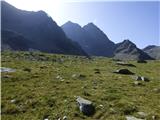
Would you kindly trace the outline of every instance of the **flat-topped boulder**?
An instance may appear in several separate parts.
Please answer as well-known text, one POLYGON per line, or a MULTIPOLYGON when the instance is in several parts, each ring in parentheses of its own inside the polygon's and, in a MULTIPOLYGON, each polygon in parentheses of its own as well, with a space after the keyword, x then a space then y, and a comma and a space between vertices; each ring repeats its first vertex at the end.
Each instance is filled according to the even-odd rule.
POLYGON ((113 72, 119 74, 120 74, 133 75, 134 73, 127 69, 120 69, 113 72))
POLYGON ((135 65, 121 61, 120 62, 116 62, 117 65, 126 66, 133 67, 137 67, 135 65))
POLYGON ((88 116, 93 115, 95 111, 95 109, 91 101, 85 99, 81 97, 78 97, 76 100, 79 106, 80 111, 84 114, 88 116))

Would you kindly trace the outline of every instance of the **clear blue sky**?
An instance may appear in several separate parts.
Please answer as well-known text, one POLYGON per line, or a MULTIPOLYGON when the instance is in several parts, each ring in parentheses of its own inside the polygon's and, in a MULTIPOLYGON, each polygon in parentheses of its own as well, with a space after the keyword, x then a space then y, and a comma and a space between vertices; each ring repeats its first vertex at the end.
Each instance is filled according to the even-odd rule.
POLYGON ((39 10, 41 9, 47 12, 58 24, 59 25, 61 25, 70 20, 71 21, 79 24, 82 26, 88 23, 88 22, 92 22, 97 25, 100 29, 104 31, 111 41, 116 42, 120 42, 124 40, 125 39, 129 39, 133 42, 136 43, 137 46, 141 48, 145 47, 145 46, 154 44, 156 45, 160 45, 160 2, 157 1, 153 2, 149 1, 147 2, 143 1, 139 2, 129 1, 131 2, 123 1, 119 2, 113 1, 105 2, 107 1, 101 0, 99 3, 98 0, 94 0, 84 1, 78 0, 78 2, 75 0, 68 0, 68 2, 64 2, 63 0, 48 0, 44 3, 41 2, 46 0, 34 0, 34 5, 32 0, 5 0, 7 1, 19 8, 27 10, 39 10))

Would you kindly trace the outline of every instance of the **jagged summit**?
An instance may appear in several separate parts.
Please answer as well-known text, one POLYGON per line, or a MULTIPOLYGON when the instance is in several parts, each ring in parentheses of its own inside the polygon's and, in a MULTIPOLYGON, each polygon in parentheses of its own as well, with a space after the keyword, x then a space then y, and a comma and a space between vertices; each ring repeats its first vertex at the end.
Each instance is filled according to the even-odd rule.
POLYGON ((113 53, 115 44, 109 40, 107 36, 105 35, 103 31, 98 28, 97 26, 92 23, 88 23, 88 24, 82 27, 81 27, 75 23, 69 23, 68 22, 62 26, 62 28, 68 37, 74 41, 77 41, 82 47, 89 55, 100 56, 104 56, 109 57, 113 56, 113 53))
POLYGON ((81 26, 78 24, 71 21, 69 21, 67 22, 61 26, 62 28, 69 27, 69 28, 72 27, 76 29, 76 28, 81 29, 81 26))
POLYGON ((134 43, 129 40, 124 40, 123 42, 116 44, 116 49, 114 53, 115 54, 114 58, 122 60, 147 60, 145 59, 149 60, 154 59, 140 49, 138 48, 137 47, 134 43))

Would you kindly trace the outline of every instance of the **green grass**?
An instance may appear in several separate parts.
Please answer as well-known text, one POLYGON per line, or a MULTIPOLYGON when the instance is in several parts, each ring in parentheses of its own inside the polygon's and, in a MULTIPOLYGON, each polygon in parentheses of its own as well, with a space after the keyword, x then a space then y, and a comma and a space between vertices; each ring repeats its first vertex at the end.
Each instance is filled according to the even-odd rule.
POLYGON ((36 53, 22 52, 11 52, 7 51, 2 53, 2 67, 7 67, 11 68, 16 69, 16 72, 8 73, 2 73, 1 92, 1 114, 2 120, 42 120, 47 117, 49 120, 53 120, 67 116, 68 120, 80 120, 84 119, 89 120, 125 120, 125 116, 128 115, 137 116, 137 112, 143 112, 148 113, 147 120, 150 120, 153 115, 160 117, 160 93, 153 90, 153 89, 158 88, 160 89, 160 78, 159 74, 160 68, 160 61, 150 61, 146 64, 136 63, 136 61, 129 61, 137 67, 125 67, 116 65, 116 62, 111 59, 107 58, 99 57, 95 57, 91 60, 89 60, 84 57, 69 56, 65 55, 47 54, 35 52, 36 53), (83 115, 79 110, 76 101, 76 96, 80 96, 92 101, 96 109, 96 111, 94 115, 90 117, 83 115), (120 68, 127 68, 132 71, 139 75, 145 76, 149 78, 151 82, 142 82, 143 86, 134 86, 133 83, 134 81, 131 77, 131 75, 122 75, 113 73, 113 71, 120 68), (96 74, 94 70, 99 68, 100 74, 96 74), (73 74, 76 74, 76 77, 72 77, 73 74), (79 77, 79 75, 84 75, 84 77, 79 77), (10 101, 15 99, 15 103, 10 101), (57 78, 58 75, 61 78, 57 78))

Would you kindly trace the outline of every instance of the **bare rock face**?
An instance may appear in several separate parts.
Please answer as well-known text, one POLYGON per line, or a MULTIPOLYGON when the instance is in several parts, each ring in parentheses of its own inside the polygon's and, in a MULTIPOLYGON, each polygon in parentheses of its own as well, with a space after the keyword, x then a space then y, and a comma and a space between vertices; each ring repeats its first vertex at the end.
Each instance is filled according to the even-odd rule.
POLYGON ((120 70, 116 70, 114 73, 120 74, 133 75, 134 73, 127 69, 118 69, 120 70))
POLYGON ((76 100, 79 106, 80 111, 84 114, 88 116, 90 116, 94 114, 95 113, 95 109, 91 101, 85 99, 81 97, 78 97, 76 100))

